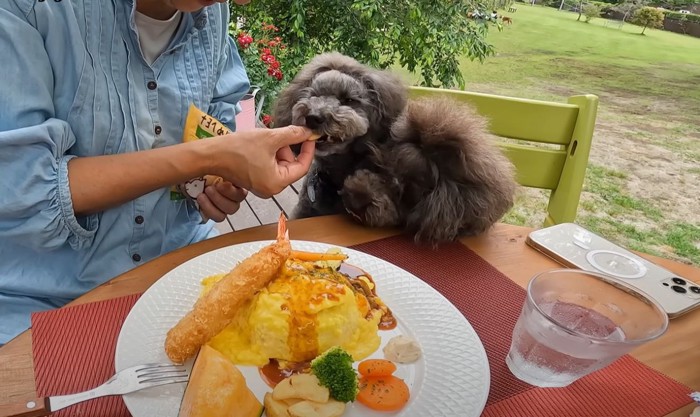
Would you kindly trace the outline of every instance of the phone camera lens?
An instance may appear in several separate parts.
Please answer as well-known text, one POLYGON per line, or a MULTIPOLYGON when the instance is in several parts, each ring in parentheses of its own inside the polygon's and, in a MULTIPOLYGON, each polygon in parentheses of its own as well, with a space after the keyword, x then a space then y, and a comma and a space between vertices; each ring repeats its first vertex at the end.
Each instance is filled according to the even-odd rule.
POLYGON ((675 285, 671 287, 675 292, 683 294, 688 292, 687 291, 684 287, 683 287, 676 285, 675 285))
POLYGON ((686 281, 680 278, 676 277, 675 277, 671 279, 675 284, 682 285, 686 285, 686 281))
POLYGON ((690 288, 689 286, 690 291, 696 294, 700 294, 700 287, 695 286, 691 286, 690 288))

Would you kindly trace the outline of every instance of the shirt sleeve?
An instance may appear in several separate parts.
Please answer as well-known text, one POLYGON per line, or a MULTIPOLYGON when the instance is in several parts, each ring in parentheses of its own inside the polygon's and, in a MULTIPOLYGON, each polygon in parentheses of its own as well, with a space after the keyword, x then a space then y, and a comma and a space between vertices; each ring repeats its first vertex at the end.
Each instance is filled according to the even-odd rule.
POLYGON ((235 116, 240 110, 239 102, 243 96, 247 93, 250 88, 250 83, 236 45, 234 40, 229 35, 227 31, 229 24, 229 12, 226 4, 221 4, 221 11, 220 28, 222 35, 221 57, 219 62, 218 77, 213 96, 208 112, 217 119, 231 128, 235 128, 235 116))
POLYGON ((28 21, 26 12, 16 7, 14 2, 10 1, 0 5, 0 58, 0 73, 6 82, 0 82, 0 206, 0 239, 8 239, 18 244, 40 251, 46 251, 58 248, 67 243, 76 250, 84 248, 91 244, 97 227, 97 215, 77 218, 74 212, 68 178, 68 162, 73 156, 67 154, 76 139, 68 123, 55 117, 53 98, 53 74, 42 36, 28 21))

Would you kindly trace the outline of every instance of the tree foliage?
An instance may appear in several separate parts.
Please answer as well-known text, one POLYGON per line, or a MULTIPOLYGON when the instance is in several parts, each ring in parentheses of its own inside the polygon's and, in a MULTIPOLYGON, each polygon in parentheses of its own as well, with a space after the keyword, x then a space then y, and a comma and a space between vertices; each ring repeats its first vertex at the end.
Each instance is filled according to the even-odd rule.
POLYGON ((633 16, 636 11, 641 8, 646 6, 650 0, 623 0, 612 9, 618 12, 623 14, 622 22, 625 22, 629 16, 633 16))
POLYGON ((664 16, 663 12, 658 9, 650 7, 644 7, 637 10, 634 14, 633 19, 633 23, 643 27, 641 34, 643 34, 647 27, 658 28, 663 26, 664 16))
POLYGON ((486 9, 479 1, 389 0, 266 0, 253 2, 244 6, 231 5, 232 16, 241 18, 242 30, 253 31, 264 23, 273 24, 280 29, 278 33, 288 47, 284 69, 286 79, 291 79, 304 63, 316 54, 328 51, 337 51, 353 57, 364 63, 380 68, 387 68, 397 64, 411 71, 421 73, 422 85, 449 87, 457 86, 464 88, 465 82, 459 68, 459 58, 466 56, 473 60, 482 60, 493 53, 494 49, 486 40, 489 22, 467 18, 468 11, 486 9))
POLYGON ((585 16, 585 21, 586 23, 590 22, 590 20, 596 17, 600 17, 601 13, 601 7, 596 4, 590 3, 588 3, 583 6, 582 11, 585 16))

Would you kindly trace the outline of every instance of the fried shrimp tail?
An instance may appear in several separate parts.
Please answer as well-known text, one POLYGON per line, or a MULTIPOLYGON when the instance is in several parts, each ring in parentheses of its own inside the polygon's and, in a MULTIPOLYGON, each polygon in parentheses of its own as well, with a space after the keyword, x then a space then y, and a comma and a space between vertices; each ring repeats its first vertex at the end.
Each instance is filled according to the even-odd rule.
POLYGON ((276 242, 266 246, 237 265, 223 278, 212 287, 210 291, 197 301, 190 312, 168 331, 165 342, 165 350, 168 357, 175 363, 182 363, 195 355, 199 348, 224 329, 231 321, 241 306, 276 277, 291 253, 291 247, 286 226, 286 219, 282 213, 278 223, 278 233, 276 242))

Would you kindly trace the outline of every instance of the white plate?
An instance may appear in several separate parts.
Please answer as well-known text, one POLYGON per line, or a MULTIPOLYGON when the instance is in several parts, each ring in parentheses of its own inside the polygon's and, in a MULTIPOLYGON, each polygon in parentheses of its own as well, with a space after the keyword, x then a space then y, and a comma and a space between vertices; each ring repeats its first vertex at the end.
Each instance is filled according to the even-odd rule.
MULTIPOLYGON (((393 335, 404 334, 415 338, 422 347, 423 357, 413 364, 400 365, 395 375, 404 379, 412 392, 410 402, 400 411, 391 415, 402 416, 478 417, 483 409, 488 395, 490 378, 487 358, 482 344, 473 328, 459 311, 439 293, 421 280, 402 269, 383 260, 361 252, 345 248, 343 252, 349 256, 347 262, 363 269, 372 275, 377 285, 377 293, 391 309, 399 325, 392 331, 380 331, 382 346, 370 357, 382 357, 382 347, 393 335)), ((228 271, 236 264, 270 242, 262 241, 230 246, 198 256, 168 272, 142 295, 129 314, 122 328, 117 342, 115 364, 117 371, 142 363, 169 362, 163 347, 166 333, 192 307, 200 291, 200 280, 207 276, 228 271)), ((124 400, 133 417, 176 417, 186 384, 174 384, 125 395, 124 400)), ((248 385, 261 401, 265 392, 271 390, 260 378, 257 368, 240 366, 248 385)), ((369 409, 358 403, 349 404, 343 417, 370 417, 387 415, 369 409)), ((292 241, 293 248, 301 250, 324 251, 332 246, 316 242, 292 241)))

